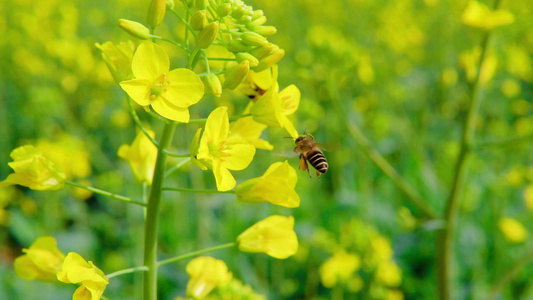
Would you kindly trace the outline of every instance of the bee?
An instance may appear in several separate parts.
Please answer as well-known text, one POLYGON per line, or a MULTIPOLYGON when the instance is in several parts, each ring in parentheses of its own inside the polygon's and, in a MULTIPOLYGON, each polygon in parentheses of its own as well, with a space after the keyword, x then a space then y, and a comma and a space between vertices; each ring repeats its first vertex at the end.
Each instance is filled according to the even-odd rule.
POLYGON ((314 137, 306 131, 304 135, 300 135, 295 141, 295 145, 294 152, 298 153, 300 158, 299 165, 300 169, 307 170, 310 177, 312 177, 307 163, 308 161, 311 165, 316 171, 316 175, 319 180, 320 174, 325 174, 328 168, 328 164, 326 159, 322 151, 318 147, 317 143, 314 141, 314 137))
POLYGON ((259 87, 258 86, 254 84, 253 92, 251 94, 247 94, 247 97, 252 100, 255 101, 257 101, 261 96, 267 92, 267 90, 264 90, 259 87))

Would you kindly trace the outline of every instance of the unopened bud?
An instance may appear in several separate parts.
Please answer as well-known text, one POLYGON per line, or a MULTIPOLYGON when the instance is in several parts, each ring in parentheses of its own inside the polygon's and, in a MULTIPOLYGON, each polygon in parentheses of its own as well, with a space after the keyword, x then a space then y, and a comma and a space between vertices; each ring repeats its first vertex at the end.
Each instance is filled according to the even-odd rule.
POLYGON ((255 46, 260 46, 268 43, 268 42, 265 37, 254 32, 249 31, 245 31, 241 36, 241 38, 244 44, 255 46))
POLYGON ((243 61, 238 65, 229 71, 230 72, 226 74, 226 79, 224 83, 224 87, 229 89, 232 90, 239 86, 244 80, 249 72, 250 68, 249 62, 246 60, 244 61, 243 61))
POLYGON ((253 48, 253 46, 247 45, 244 44, 242 40, 238 39, 234 39, 229 42, 228 43, 227 49, 230 51, 234 53, 241 52, 247 52, 252 50, 253 48))
POLYGON ((259 61, 257 58, 250 54, 246 52, 240 52, 235 55, 238 62, 247 61, 249 62, 250 67, 255 67, 258 65, 259 61))
POLYGON ((208 21, 205 10, 200 10, 195 12, 192 16, 190 20, 190 25, 193 30, 200 30, 204 28, 208 23, 208 21))
POLYGON ((249 24, 251 22, 252 18, 251 16, 245 15, 239 19, 239 23, 244 24, 249 24))
POLYGON ((173 0, 166 0, 166 4, 167 8, 172 9, 174 8, 175 4, 173 0))
POLYGON ((150 33, 149 29, 142 24, 137 22, 124 19, 119 19, 118 22, 118 26, 130 35, 139 39, 145 40, 149 38, 150 37, 150 33))
POLYGON ((244 11, 245 13, 243 6, 235 8, 231 13, 231 16, 236 19, 239 19, 244 16, 244 11))
POLYGON ((277 48, 277 50, 265 57, 259 60, 259 64, 252 70, 255 72, 260 72, 269 68, 278 63, 283 57, 285 53, 286 52, 282 49, 277 48))
POLYGON ((254 28, 253 29, 252 31, 266 38, 267 38, 277 33, 277 31, 276 27, 272 26, 258 26, 254 28))
POLYGON ((147 19, 147 23, 152 27, 154 28, 160 25, 162 22, 164 18, 166 10, 166 0, 152 0, 149 7, 147 19))
POLYGON ((232 8, 230 3, 224 3, 220 5, 219 5, 217 9, 217 13, 219 17, 224 17, 228 15, 231 12, 232 8))
POLYGON ((260 26, 266 23, 267 19, 265 16, 262 16, 254 20, 249 24, 247 26, 248 28, 252 28, 258 26, 260 26))
POLYGON ((209 1, 207 0, 196 0, 195 3, 196 8, 199 10, 205 10, 207 8, 208 4, 209 1))
POLYGON ((254 21, 259 18, 264 16, 264 12, 261 10, 254 10, 252 14, 252 18, 254 21))
POLYGON ((215 39, 218 33, 219 27, 219 26, 218 22, 212 22, 206 26, 200 31, 196 37, 196 46, 201 49, 205 49, 208 48, 215 39))
POLYGON ((247 51, 251 54, 260 60, 265 57, 272 53, 276 50, 280 48, 274 44, 266 44, 255 48, 254 47, 251 51, 247 51))
POLYGON ((200 77, 204 85, 206 91, 212 94, 217 97, 219 97, 222 93, 222 87, 219 77, 212 73, 210 73, 206 75, 201 75, 200 77))

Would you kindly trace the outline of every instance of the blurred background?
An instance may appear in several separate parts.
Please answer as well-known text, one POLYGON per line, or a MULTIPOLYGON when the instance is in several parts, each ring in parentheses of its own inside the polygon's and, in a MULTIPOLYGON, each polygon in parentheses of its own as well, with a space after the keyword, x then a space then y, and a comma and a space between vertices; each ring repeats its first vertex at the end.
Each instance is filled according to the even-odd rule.
MULTIPOLYGON (((330 98, 336 93, 349 123, 357 125, 379 151, 441 217, 443 213, 460 145, 461 132, 480 49, 482 31, 465 26, 460 20, 468 1, 416 0, 397 1, 333 0, 253 1, 245 3, 264 10, 268 25, 276 26, 278 33, 269 39, 287 51, 279 66, 280 88, 296 83, 303 94, 298 112, 291 117, 299 133, 307 129, 322 146, 329 163, 329 170, 319 181, 300 171, 296 189, 301 199, 301 207, 292 210, 268 204, 247 204, 238 202, 233 195, 202 195, 166 193, 161 213, 159 252, 163 258, 233 241, 238 234, 259 220, 273 214, 294 215, 300 244, 299 254, 282 261, 265 255, 242 253, 233 248, 211 254, 225 261, 234 276, 268 299, 429 299, 437 298, 435 274, 435 222, 424 222, 420 213, 360 149, 335 110, 330 98)), ((101 0, 44 1, 8 0, 0 1, 0 180, 11 174, 9 154, 15 147, 30 143, 38 146, 74 180, 133 198, 141 198, 142 188, 135 182, 127 162, 117 157, 118 147, 132 142, 137 132, 128 112, 123 92, 113 80, 94 43, 126 41, 132 39, 115 25, 120 17, 145 23, 148 1, 101 0)), ((0 299, 69 299, 76 287, 19 280, 12 270, 13 260, 39 236, 54 235, 63 253, 75 251, 108 273, 142 264, 143 210, 69 187, 59 192, 36 192, 20 187, 0 188, 0 299)), ((476 148, 471 160, 463 194, 456 238, 456 275, 453 283, 457 299, 478 299, 486 296, 493 285, 523 254, 533 251, 533 240, 527 236, 533 225, 533 161, 530 138, 503 143, 488 143, 476 148)), ((514 14, 515 23, 495 30, 488 55, 493 71, 482 92, 483 101, 476 130, 476 141, 492 141, 533 134, 533 7, 529 0, 514 0, 501 3, 514 14)), ((262 136, 276 147, 271 151, 259 150, 249 169, 234 173, 238 182, 261 175, 272 162, 287 160, 297 169, 299 159, 292 152, 294 145, 281 129, 268 129, 262 136)), ((187 279, 185 261, 160 268, 160 299, 184 296, 187 279)), ((501 299, 533 298, 533 265, 524 264, 500 294, 501 299)), ((225 93, 220 99, 208 96, 190 110, 193 118, 204 118, 215 106, 226 105, 237 114, 249 100, 240 93, 225 93)), ((169 179, 171 185, 188 188, 215 188, 213 174, 187 165, 169 179)), ((115 277, 104 293, 110 299, 139 299, 141 274, 115 277)), ((198 125, 179 125, 173 145, 177 151, 186 152, 198 125)), ((157 34, 168 37, 181 36, 183 25, 169 13, 157 34)), ((165 44, 173 68, 183 67, 183 53, 165 44)), ((159 134, 162 126, 140 110, 140 118, 159 134)))

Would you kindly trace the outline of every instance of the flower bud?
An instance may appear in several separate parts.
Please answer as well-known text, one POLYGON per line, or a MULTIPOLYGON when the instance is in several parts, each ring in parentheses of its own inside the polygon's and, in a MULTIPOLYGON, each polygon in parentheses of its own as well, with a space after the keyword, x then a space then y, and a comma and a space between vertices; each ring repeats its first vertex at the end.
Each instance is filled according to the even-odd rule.
POLYGON ((278 63, 283 57, 285 53, 286 52, 282 49, 277 49, 272 53, 261 59, 260 58, 259 64, 255 67, 253 68, 254 72, 260 72, 271 67, 272 66, 278 63))
POLYGON ((244 44, 242 40, 238 39, 232 39, 228 44, 227 49, 232 52, 234 53, 241 52, 247 52, 252 50, 253 48, 253 46, 247 45, 244 44))
POLYGON ((175 7, 175 4, 173 0, 166 0, 166 4, 167 8, 172 9, 175 7))
POLYGON ((277 33, 277 31, 276 27, 272 26, 257 26, 252 29, 252 31, 266 38, 267 38, 277 33))
POLYGON ((150 26, 154 28, 160 25, 162 22, 164 18, 166 10, 166 0, 152 0, 149 7, 147 18, 147 22, 150 26))
POLYGON ((268 42, 265 37, 262 36, 254 32, 249 31, 245 31, 241 36, 243 43, 249 45, 256 46, 260 46, 268 43, 268 42))
POLYGON ((219 27, 219 26, 218 22, 212 22, 206 26, 200 31, 196 37, 196 43, 197 47, 201 49, 205 49, 208 48, 215 39, 218 33, 219 27))
MULTIPOLYGON (((260 26, 266 23, 267 19, 265 16, 262 16, 254 20, 249 24, 248 23, 249 28, 252 28, 256 26, 260 26)), ((253 17, 252 18, 253 20, 253 17)))
POLYGON ((254 21, 259 18, 264 16, 264 12, 261 10, 254 10, 252 14, 252 18, 254 21))
POLYGON ((240 64, 233 68, 230 72, 226 74, 226 79, 224 83, 224 87, 229 89, 232 90, 234 89, 243 82, 250 69, 250 65, 248 61, 244 59, 240 64))
POLYGON ((230 3, 224 3, 220 5, 219 5, 217 9, 217 13, 219 17, 224 17, 228 15, 231 12, 232 8, 230 3))
POLYGON ((265 57, 272 53, 276 50, 280 48, 274 44, 266 44, 255 48, 254 47, 251 51, 247 51, 251 54, 260 60, 265 57))
POLYGON ((205 90, 210 93, 219 98, 222 93, 222 86, 219 78, 215 74, 211 73, 205 75, 201 75, 200 77, 205 87, 205 90))
POLYGON ((251 22, 252 18, 251 16, 245 15, 239 19, 239 23, 243 24, 247 24, 251 22))
POLYGON ((149 29, 142 24, 140 23, 124 19, 119 19, 118 22, 118 26, 130 35, 139 39, 145 40, 149 38, 150 37, 150 33, 149 29))
POLYGON ((196 0, 195 3, 196 8, 199 10, 205 10, 207 8, 208 4, 208 0, 196 0))
POLYGON ((259 61, 257 58, 250 54, 246 52, 240 52, 235 55, 237 60, 239 63, 246 60, 247 61, 249 62, 250 67, 255 67, 258 65, 259 61))
POLYGON ((193 30, 200 30, 204 28, 208 23, 208 21, 205 10, 199 10, 193 14, 190 20, 190 25, 193 30))
POLYGON ((235 8, 231 13, 231 16, 236 19, 239 19, 244 16, 244 11, 245 13, 243 6, 235 8))

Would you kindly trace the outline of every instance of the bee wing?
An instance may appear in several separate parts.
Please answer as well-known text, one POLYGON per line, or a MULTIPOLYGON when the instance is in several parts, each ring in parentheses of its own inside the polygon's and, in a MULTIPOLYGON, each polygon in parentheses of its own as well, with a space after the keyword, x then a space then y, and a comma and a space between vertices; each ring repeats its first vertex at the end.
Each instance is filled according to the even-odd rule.
POLYGON ((293 151, 291 150, 287 151, 279 151, 273 154, 276 156, 284 157, 288 158, 292 158, 298 155, 293 151))

